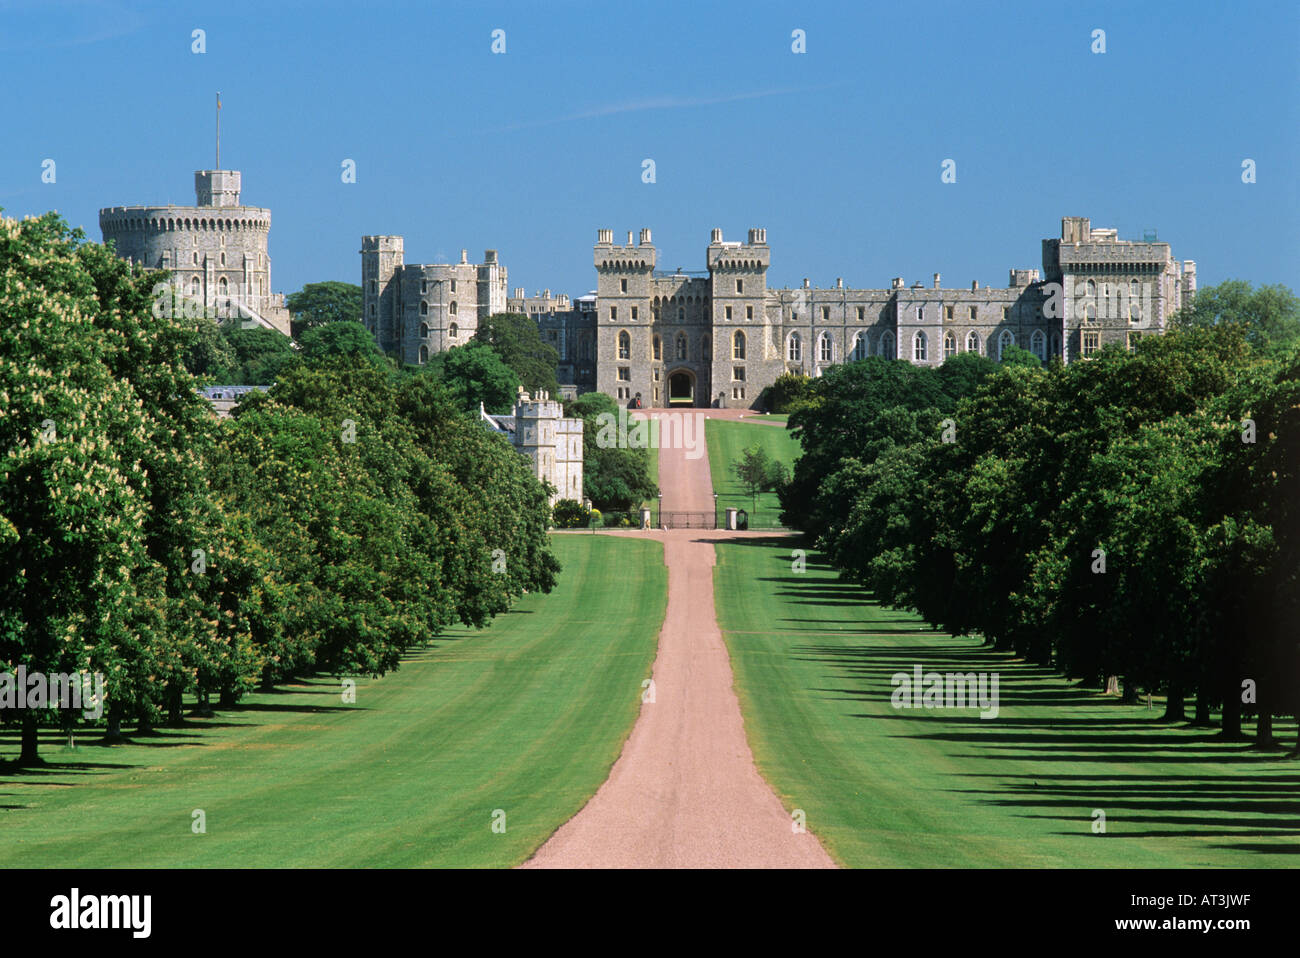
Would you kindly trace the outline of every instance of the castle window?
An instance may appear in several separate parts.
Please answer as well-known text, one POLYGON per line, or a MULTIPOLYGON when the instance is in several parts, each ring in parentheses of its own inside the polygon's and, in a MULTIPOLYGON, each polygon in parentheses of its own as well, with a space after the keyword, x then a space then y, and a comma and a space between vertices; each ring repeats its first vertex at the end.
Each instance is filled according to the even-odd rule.
POLYGON ((946 320, 951 321, 954 319, 954 306, 950 305, 945 307, 945 316, 946 320))
POLYGON ((1031 337, 1031 351, 1041 360, 1046 360, 1046 337, 1042 330, 1035 330, 1031 337))
POLYGON ((732 312, 732 306, 725 306, 725 319, 729 321, 733 319, 732 312))
POLYGON ((661 342, 660 337, 656 335, 653 337, 652 348, 652 356, 655 361, 659 361, 661 358, 661 342))
POLYGON ((950 332, 945 332, 943 340, 943 350, 945 360, 955 355, 957 351, 956 340, 954 335, 950 332))
POLYGON ((449 326, 448 333, 450 338, 458 338, 458 327, 457 323, 453 322, 449 326))
POLYGON ((630 367, 623 366, 618 368, 618 380, 621 381, 630 382, 630 367))
POLYGON ((1095 322, 1097 317, 1096 304, 1096 285, 1094 281, 1090 279, 1086 282, 1085 291, 1085 322, 1095 322))
POLYGON ((450 290, 452 293, 456 292, 456 280, 452 278, 451 283, 450 290))
POLYGON ((628 290, 627 279, 620 279, 620 291, 625 294, 628 290))
POLYGON ((753 320, 754 316, 753 307, 752 305, 746 305, 746 320, 753 320))
POLYGON ((737 278, 736 283, 736 294, 743 294, 743 280, 737 278))
POLYGON ((429 307, 429 303, 421 301, 419 309, 420 315, 424 316, 428 316, 429 307))
POLYGON ((1095 332, 1082 332, 1082 346, 1081 353, 1084 358, 1088 357, 1098 350, 1099 346, 1099 333, 1095 332))
POLYGON ((1141 339, 1143 334, 1139 331, 1130 331, 1127 335, 1127 347, 1129 352, 1133 352, 1137 344, 1141 339))
POLYGON ((977 307, 971 306, 969 309, 969 317, 971 321, 977 321, 977 307))
POLYGON ((428 347, 425 345, 421 345, 419 349, 419 361, 421 365, 428 362, 428 347))
POLYGON ((1141 292, 1140 281, 1134 280, 1130 282, 1129 295, 1129 318, 1130 322, 1139 322, 1141 319, 1141 308, 1140 304, 1141 292))
POLYGON ((228 295, 228 284, 227 277, 220 277, 218 285, 220 294, 223 297, 228 295))
POLYGON ((978 334, 972 331, 967 334, 966 341, 966 352, 980 353, 980 340, 978 334))
POLYGON ((224 267, 228 264, 226 264, 226 254, 224 250, 220 252, 220 265, 224 267))
POLYGON ((916 319, 919 321, 924 319, 924 307, 919 305, 916 309, 916 319))
POLYGON ((618 359, 622 360, 626 360, 630 358, 630 335, 625 331, 620 331, 617 341, 617 349, 618 359))
POLYGON ((370 291, 373 295, 378 293, 377 284, 377 280, 370 280, 370 291))
POLYGON ((660 381, 660 367, 656 366, 652 368, 652 377, 653 381, 658 382, 660 381))
POLYGON ((420 327, 420 338, 428 338, 429 334, 429 328, 427 324, 421 322, 420 327))
POLYGON ((1005 351, 1015 343, 1014 334, 1009 330, 1003 330, 998 340, 998 360, 1002 361, 1005 351))
POLYGON ((787 354, 789 362, 802 362, 801 339, 798 332, 792 332, 789 337, 787 349, 787 354))
POLYGON ((857 309, 857 319, 861 322, 865 320, 865 308, 860 306, 857 309))
POLYGON ((869 354, 869 343, 867 333, 859 331, 854 338, 854 343, 850 358, 854 361, 865 359, 869 354))
POLYGON ((421 281, 420 290, 421 294, 427 293, 427 279, 422 279, 421 281))
POLYGON ((830 321, 830 308, 826 306, 822 306, 822 317, 824 321, 830 321))
POLYGON ((631 320, 635 322, 638 318, 638 308, 634 305, 631 309, 631 320))
POLYGON ((684 308, 679 307, 678 312, 678 322, 685 322, 685 312, 684 308))
POLYGON ((196 298, 200 296, 201 290, 200 282, 199 278, 196 277, 191 280, 190 292, 191 296, 196 298))
POLYGON ((192 261, 194 265, 198 265, 199 261, 199 255, 197 251, 194 251, 192 255, 192 261))
POLYGON ((736 381, 744 381, 745 377, 745 370, 744 366, 733 366, 733 372, 732 379, 736 381))
POLYGON ((893 359, 897 358, 895 335, 891 332, 887 332, 882 335, 880 345, 880 355, 886 358, 893 359))
POLYGON ((610 306, 610 313, 609 317, 612 322, 617 320, 617 306, 610 306))
POLYGON ((822 333, 819 339, 819 357, 821 362, 828 363, 832 361, 833 355, 832 343, 828 334, 822 333))
POLYGON ((1010 319, 1011 309, 1008 305, 1003 307, 1002 316, 1003 320, 1006 321, 1010 319))
POLYGON ((676 341, 677 351, 677 360, 682 361, 687 359, 687 353, 688 349, 686 336, 683 334, 679 334, 676 341))
MULTIPOLYGON (((374 303, 369 304, 369 313, 372 318, 376 315, 376 307, 374 303)), ((197 280, 195 282, 197 285, 197 280)))
POLYGON ((924 332, 918 330, 914 336, 913 351, 913 359, 917 362, 924 362, 927 358, 927 338, 924 332))
POLYGON ((744 332, 737 330, 733 338, 733 359, 742 360, 746 358, 745 349, 746 345, 744 332))
POLYGON ((451 301, 449 308, 449 315, 457 315, 457 305, 456 301, 451 301))

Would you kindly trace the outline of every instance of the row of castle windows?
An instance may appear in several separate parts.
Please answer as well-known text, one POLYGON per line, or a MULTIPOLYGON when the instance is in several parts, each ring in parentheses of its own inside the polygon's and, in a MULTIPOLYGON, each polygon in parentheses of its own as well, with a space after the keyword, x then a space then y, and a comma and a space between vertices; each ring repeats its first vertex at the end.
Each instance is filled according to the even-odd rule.
POLYGON ((109 220, 106 224, 111 230, 142 230, 147 229, 176 231, 206 230, 215 231, 245 231, 269 229, 269 222, 260 220, 222 219, 160 219, 129 218, 109 220))
MULTIPOLYGON (((429 303, 422 301, 420 304, 419 312, 421 316, 425 316, 429 315, 429 303)), ((449 315, 457 315, 458 309, 457 302, 453 300, 449 303, 448 311, 449 315)))
MULTIPOLYGON (((912 339, 912 360, 919 362, 928 361, 929 343, 925 332, 917 330, 912 339)), ((822 333, 817 340, 817 358, 820 363, 830 363, 835 361, 833 341, 828 334, 822 333)), ((787 338, 786 350, 788 362, 802 362, 802 338, 798 332, 792 332, 787 338)), ((868 334, 860 331, 855 337, 850 359, 856 361, 871 355, 868 334)), ((1047 336, 1042 330, 1035 330, 1030 339, 1030 351, 1041 360, 1047 359, 1047 336)), ((877 355, 896 359, 896 340, 892 331, 881 335, 877 355)), ((1003 330, 996 339, 996 355, 1000 362, 1007 348, 1016 344, 1012 330, 1003 330)), ((952 357, 959 352, 957 337, 951 332, 945 332, 942 341, 944 359, 952 357)), ((982 349, 979 335, 972 331, 967 334, 964 351, 978 353, 982 349)), ((733 348, 733 358, 744 359, 744 335, 738 332, 733 348)), ((1055 333, 1052 338, 1052 354, 1059 356, 1061 351, 1060 337, 1055 333)))

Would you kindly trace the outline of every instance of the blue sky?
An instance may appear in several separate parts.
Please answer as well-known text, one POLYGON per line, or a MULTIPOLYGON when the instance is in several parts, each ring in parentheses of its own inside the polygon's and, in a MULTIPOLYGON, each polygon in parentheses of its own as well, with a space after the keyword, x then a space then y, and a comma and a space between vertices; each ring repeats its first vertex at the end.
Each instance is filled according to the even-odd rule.
POLYGON ((621 2, 436 3, 228 2, 216 4, 0 0, 0 205, 10 217, 56 209, 98 241, 97 209, 110 205, 193 202, 193 170, 213 166, 213 93, 222 91, 222 165, 243 170, 243 202, 272 208, 273 286, 286 292, 325 278, 359 282, 362 234, 404 234, 408 262, 438 262, 497 248, 515 286, 579 294, 595 286, 590 252, 598 228, 653 229, 661 268, 701 269, 711 227, 740 240, 749 226, 765 226, 773 253, 768 285, 888 286, 891 276, 926 282, 939 270, 946 286, 1006 285, 1008 268, 1039 266, 1041 238, 1058 236, 1061 215, 1083 215, 1129 239, 1155 228, 1180 259, 1196 259, 1202 285, 1233 277, 1300 288, 1300 6, 1288 2, 1005 3, 621 2), (205 29, 207 53, 191 53, 191 31, 205 29), (506 30, 506 54, 491 53, 491 31, 506 30), (57 183, 40 182, 45 158, 57 162, 57 183), (344 159, 356 160, 357 183, 340 181, 344 159), (1240 182, 1245 158, 1256 161, 1257 183, 1240 182), (1093 29, 1106 31, 1106 53, 1091 52, 1093 29), (955 160, 957 182, 941 183, 943 160, 955 160), (806 31, 806 54, 790 50, 795 28, 806 31), (656 183, 641 182, 646 158, 656 161, 656 183))

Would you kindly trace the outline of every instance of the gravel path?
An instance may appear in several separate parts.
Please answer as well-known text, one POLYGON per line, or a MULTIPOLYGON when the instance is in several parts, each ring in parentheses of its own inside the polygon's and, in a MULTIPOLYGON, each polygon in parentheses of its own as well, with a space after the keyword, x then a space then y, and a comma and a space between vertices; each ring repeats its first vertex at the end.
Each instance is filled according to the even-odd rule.
MULTIPOLYGON (((756 768, 745 735, 726 648, 716 622, 713 595, 714 539, 743 533, 682 531, 638 533, 662 540, 669 572, 667 613, 653 670, 655 702, 644 702, 632 732, 608 779, 584 808, 553 835, 523 867, 797 868, 835 866, 811 832, 795 832, 791 817, 756 768)), ((660 450, 660 479, 665 511, 707 511, 714 507, 707 456, 690 459, 681 448, 660 450)))

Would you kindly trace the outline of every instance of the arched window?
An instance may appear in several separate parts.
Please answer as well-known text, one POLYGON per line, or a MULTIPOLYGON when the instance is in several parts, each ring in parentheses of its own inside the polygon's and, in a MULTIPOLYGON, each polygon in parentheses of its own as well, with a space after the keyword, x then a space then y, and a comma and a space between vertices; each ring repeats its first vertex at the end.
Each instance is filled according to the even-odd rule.
POLYGON ((450 338, 458 338, 458 323, 452 322, 449 326, 448 333, 450 338))
POLYGON ((861 331, 855 334, 853 349, 852 348, 851 359, 855 361, 865 359, 869 354, 869 341, 866 333, 861 331))
POLYGON ((897 358, 896 344, 895 335, 891 332, 887 332, 882 335, 880 346, 880 356, 891 359, 897 358))
POLYGON ((427 362, 429 353, 427 345, 421 345, 419 351, 419 361, 422 365, 427 362))
POLYGON ((745 359, 745 336, 743 331, 736 330, 733 339, 733 359, 740 360, 745 359))
POLYGON ((792 332, 789 337, 787 350, 788 360, 792 362, 802 362, 801 339, 798 332, 792 332))
POLYGON ((618 359, 625 360, 630 358, 630 335, 625 331, 620 331, 617 342, 618 359))
POLYGON ((927 358, 927 338, 925 333, 921 331, 917 331, 914 336, 913 347, 913 359, 917 362, 924 362, 927 358))
POLYGON ((420 327, 420 337, 423 339, 428 338, 429 334, 429 328, 427 324, 421 322, 420 327))
POLYGON ((833 356, 833 351, 832 342, 828 334, 824 332, 820 335, 818 348, 819 360, 823 363, 827 363, 832 362, 833 356))
POLYGON ((428 307, 428 303, 423 301, 420 303, 420 307, 419 311, 421 316, 427 316, 429 311, 428 307))
POLYGON ((1031 351, 1041 360, 1046 360, 1046 336, 1042 330, 1035 330, 1031 337, 1031 351))
POLYGON ((955 355, 957 351, 956 339, 951 331, 944 332, 943 345, 943 351, 945 360, 955 355))
POLYGON ((676 344, 677 360, 682 361, 687 360, 687 352, 688 348, 686 334, 679 333, 676 340, 676 344))
POLYGON ((223 249, 220 253, 220 265, 224 267, 226 264, 226 254, 223 249))
POLYGON ((654 335, 652 343, 652 354, 655 361, 661 360, 661 355, 662 351, 661 346, 661 341, 659 335, 654 335))
POLYGON ((457 315, 457 301, 451 301, 449 308, 449 315, 457 315))
POLYGON ((966 352, 980 353, 980 340, 978 334, 971 330, 966 337, 966 352))
POLYGON ((1141 320, 1141 286, 1138 280, 1131 280, 1129 290, 1129 320, 1132 322, 1137 322, 1141 320))
POLYGON ((226 277, 223 276, 219 278, 218 286, 220 295, 224 297, 228 295, 228 282, 226 277))
POLYGON ((998 339, 998 360, 1001 361, 1006 350, 1015 343, 1014 334, 1009 330, 1003 330, 998 339))
POLYGON ((679 307, 678 312, 678 322, 685 322, 685 311, 683 307, 679 307))
POLYGON ((190 296, 197 298, 201 295, 201 287, 199 278, 196 277, 192 279, 190 287, 190 296))
POLYGON ((1095 322, 1097 317, 1096 300, 1096 284, 1093 280, 1089 279, 1086 283, 1085 289, 1086 293, 1084 318, 1086 322, 1095 322))

